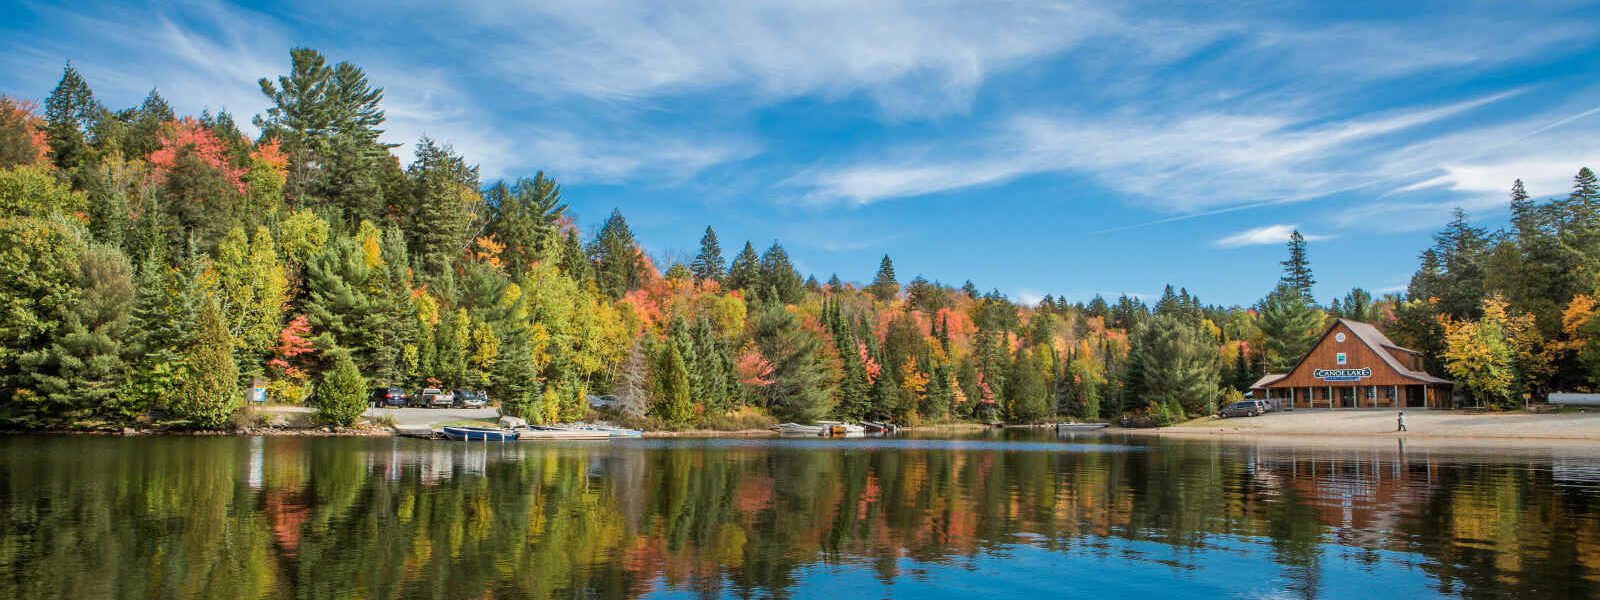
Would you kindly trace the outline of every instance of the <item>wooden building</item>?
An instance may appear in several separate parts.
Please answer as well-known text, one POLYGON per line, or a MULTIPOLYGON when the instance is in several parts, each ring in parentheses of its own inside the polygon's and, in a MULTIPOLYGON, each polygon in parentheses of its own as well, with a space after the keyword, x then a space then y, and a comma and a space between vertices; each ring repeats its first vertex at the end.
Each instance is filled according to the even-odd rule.
POLYGON ((1402 408, 1450 408, 1453 382, 1424 373, 1421 353, 1395 345, 1372 324, 1338 318, 1322 335, 1310 351, 1287 373, 1266 375, 1251 386, 1257 398, 1266 400, 1279 410, 1305 409, 1402 408))

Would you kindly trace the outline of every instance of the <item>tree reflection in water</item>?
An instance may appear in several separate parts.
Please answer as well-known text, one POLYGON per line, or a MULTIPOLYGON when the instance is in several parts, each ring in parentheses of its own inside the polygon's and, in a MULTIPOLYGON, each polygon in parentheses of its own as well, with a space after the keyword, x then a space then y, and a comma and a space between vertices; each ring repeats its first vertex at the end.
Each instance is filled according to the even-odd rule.
POLYGON ((106 597, 634 597, 675 588, 704 596, 778 596, 829 589, 841 597, 936 589, 1070 589, 1080 592, 1245 592, 1317 597, 1379 584, 1471 597, 1592 597, 1600 593, 1600 452, 1579 448, 1474 452, 1382 445, 1342 448, 1090 438, 1089 443, 907 440, 830 443, 774 441, 640 441, 574 444, 464 444, 399 439, 11 437, 0 439, 0 598, 106 597))

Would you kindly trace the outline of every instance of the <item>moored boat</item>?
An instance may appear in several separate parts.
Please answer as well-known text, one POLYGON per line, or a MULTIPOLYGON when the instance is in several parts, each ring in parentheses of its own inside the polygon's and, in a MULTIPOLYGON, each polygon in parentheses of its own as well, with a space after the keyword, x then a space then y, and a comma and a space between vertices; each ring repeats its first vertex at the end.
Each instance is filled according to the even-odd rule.
POLYGON ((844 437, 845 436, 860 436, 865 434, 866 430, 863 426, 859 425, 835 421, 818 421, 817 424, 823 427, 824 431, 821 435, 844 437))
POLYGON ((784 423, 777 426, 776 428, 781 435, 794 435, 819 436, 824 435, 825 429, 822 425, 806 425, 795 423, 784 423))
POLYGON ((457 426, 447 426, 442 428, 443 435, 450 440, 463 441, 514 441, 518 439, 519 431, 505 429, 481 427, 457 426))
POLYGON ((519 441, 571 440, 603 440, 612 437, 609 432, 589 430, 563 429, 546 426, 536 426, 532 428, 520 431, 519 441))
POLYGON ((1105 423, 1057 423, 1055 427, 1057 431, 1089 431, 1103 429, 1109 426, 1105 423))

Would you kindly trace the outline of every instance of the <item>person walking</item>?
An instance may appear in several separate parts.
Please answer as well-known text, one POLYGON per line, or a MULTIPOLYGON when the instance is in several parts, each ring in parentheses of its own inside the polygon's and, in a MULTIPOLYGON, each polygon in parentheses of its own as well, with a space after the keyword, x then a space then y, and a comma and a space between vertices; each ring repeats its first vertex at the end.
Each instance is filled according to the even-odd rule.
POLYGON ((1397 418, 1397 432, 1406 432, 1407 430, 1404 411, 1399 411, 1397 418))

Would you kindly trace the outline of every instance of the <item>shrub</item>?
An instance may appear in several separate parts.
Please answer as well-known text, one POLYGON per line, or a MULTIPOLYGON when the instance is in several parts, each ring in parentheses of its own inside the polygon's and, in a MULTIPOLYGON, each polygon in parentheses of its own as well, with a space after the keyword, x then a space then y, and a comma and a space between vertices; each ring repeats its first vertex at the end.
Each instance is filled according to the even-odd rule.
POLYGON ((318 416, 323 421, 334 426, 347 427, 353 425, 366 409, 365 391, 367 384, 347 351, 339 351, 333 368, 324 378, 317 391, 318 416))

